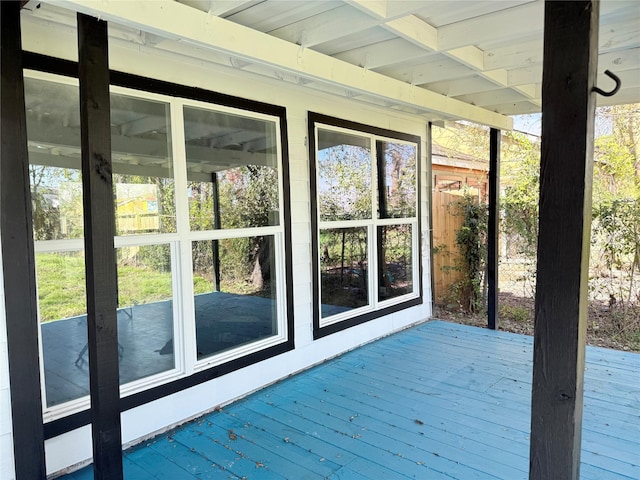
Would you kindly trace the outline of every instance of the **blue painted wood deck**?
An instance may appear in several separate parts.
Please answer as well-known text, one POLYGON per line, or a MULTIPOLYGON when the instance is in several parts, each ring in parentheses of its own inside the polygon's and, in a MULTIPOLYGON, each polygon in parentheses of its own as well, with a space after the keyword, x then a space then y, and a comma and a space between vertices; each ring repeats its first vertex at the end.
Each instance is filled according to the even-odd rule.
MULTIPOLYGON (((532 344, 531 337, 436 321, 429 322, 367 345, 265 389, 231 405, 124 452, 125 479, 342 479, 365 480, 417 478, 431 480, 528 479, 528 470, 532 344)), ((585 390, 581 478, 587 480, 640 480, 640 355, 588 346, 585 390)), ((64 478, 82 480, 93 478, 90 466, 64 478)))

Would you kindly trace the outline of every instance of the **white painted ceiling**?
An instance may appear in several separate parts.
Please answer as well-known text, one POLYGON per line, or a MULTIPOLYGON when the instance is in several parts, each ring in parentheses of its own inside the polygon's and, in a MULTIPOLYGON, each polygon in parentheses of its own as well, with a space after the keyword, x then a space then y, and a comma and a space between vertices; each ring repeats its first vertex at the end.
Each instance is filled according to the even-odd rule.
MULTIPOLYGON (((480 1, 476 0, 221 0, 104 1, 61 0, 35 8, 32 0, 24 17, 66 23, 76 20, 60 7, 95 15, 111 22, 110 34, 122 40, 143 44, 150 48, 189 55, 198 55, 202 60, 217 63, 362 101, 423 115, 431 119, 465 119, 505 128, 498 116, 539 112, 541 107, 544 2, 519 0, 480 1)), ((640 0, 603 0, 600 5, 599 72, 598 84, 604 90, 612 90, 614 83, 602 73, 608 68, 622 79, 622 89, 613 97, 598 96, 598 105, 640 102, 640 0)))

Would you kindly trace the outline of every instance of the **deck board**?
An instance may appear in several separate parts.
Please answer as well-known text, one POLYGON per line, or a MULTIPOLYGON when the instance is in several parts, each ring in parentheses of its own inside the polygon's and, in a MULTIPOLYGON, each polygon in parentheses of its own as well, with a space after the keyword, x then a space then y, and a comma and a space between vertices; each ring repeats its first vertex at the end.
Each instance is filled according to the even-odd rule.
MULTIPOLYGON (((350 480, 415 478, 433 480, 526 480, 528 476, 532 350, 531 337, 437 321, 432 321, 364 346, 307 371, 259 391, 249 397, 157 437, 125 452, 125 479, 171 478, 176 479, 315 479, 350 480)), ((581 475, 582 480, 640 480, 640 354, 587 347, 581 475)), ((73 480, 91 478, 86 469, 66 477, 73 480)))

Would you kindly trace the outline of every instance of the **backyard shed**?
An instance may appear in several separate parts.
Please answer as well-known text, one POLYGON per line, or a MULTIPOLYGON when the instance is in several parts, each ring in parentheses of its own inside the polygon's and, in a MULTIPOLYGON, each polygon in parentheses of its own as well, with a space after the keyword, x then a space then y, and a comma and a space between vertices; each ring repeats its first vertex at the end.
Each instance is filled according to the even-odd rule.
MULTIPOLYGON (((640 102, 640 8, 636 1, 566 2, 255 1, 56 1, 0 2, 2 72, 0 173, 3 300, 0 304, 1 478, 39 479, 93 460, 96 478, 122 478, 122 445, 132 444, 347 351, 428 319, 432 314, 430 212, 431 122, 460 119, 492 127, 489 185, 490 227, 495 241, 500 130, 512 129, 512 114, 543 111, 543 174, 531 447, 531 478, 578 478, 584 339, 585 250, 588 246, 590 166, 595 102, 640 102), (603 69, 610 68, 622 79, 622 89, 613 97, 597 96, 591 88, 610 84, 603 69)), ((490 248, 490 262, 497 263, 495 242, 490 248)))

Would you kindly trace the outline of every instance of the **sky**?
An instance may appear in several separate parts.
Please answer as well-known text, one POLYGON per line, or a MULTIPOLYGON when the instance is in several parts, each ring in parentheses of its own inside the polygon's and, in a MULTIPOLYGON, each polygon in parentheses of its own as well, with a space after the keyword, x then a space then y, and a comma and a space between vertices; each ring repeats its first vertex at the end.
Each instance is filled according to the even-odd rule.
POLYGON ((513 116, 514 123, 513 124, 513 130, 519 131, 533 135, 537 136, 541 136, 541 123, 542 113, 534 113, 536 114, 519 115, 513 116))
MULTIPOLYGON (((541 136, 542 117, 542 113, 534 113, 536 114, 519 115, 513 116, 514 123, 513 128, 514 130, 537 136, 541 136)), ((611 123, 607 116, 596 114, 595 131, 595 136, 597 137, 611 133, 611 123)))

